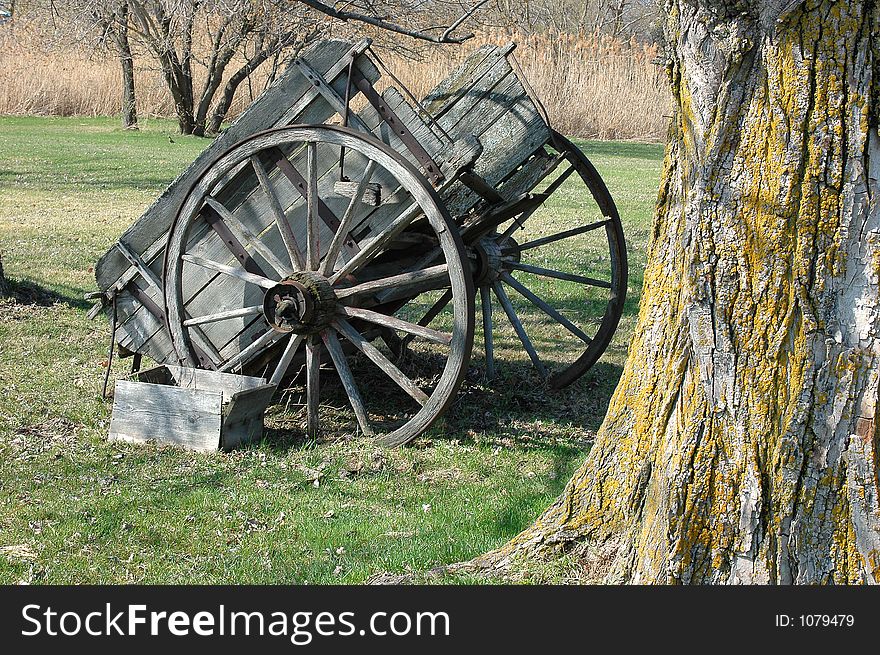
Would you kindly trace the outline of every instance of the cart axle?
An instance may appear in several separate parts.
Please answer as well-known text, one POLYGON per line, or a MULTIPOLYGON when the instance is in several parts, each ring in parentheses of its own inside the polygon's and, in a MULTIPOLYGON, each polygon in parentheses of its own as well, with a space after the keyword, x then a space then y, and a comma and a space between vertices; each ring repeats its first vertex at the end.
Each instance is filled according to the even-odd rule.
POLYGON ((313 272, 301 271, 290 275, 265 292, 263 304, 263 312, 268 323, 278 332, 293 332, 297 334, 316 334, 328 326, 336 312, 337 298, 329 282, 325 277, 313 272))

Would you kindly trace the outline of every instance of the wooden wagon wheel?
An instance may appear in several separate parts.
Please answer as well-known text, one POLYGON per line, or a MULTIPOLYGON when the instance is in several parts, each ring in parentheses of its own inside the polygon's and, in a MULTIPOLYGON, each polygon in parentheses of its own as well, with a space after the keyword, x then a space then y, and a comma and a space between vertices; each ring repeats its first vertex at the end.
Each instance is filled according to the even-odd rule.
POLYGON ((627 287, 627 255, 619 213, 605 183, 587 157, 567 139, 554 131, 552 141, 558 164, 534 191, 547 197, 542 205, 533 207, 471 244, 478 262, 476 280, 481 302, 487 377, 494 377, 493 329, 497 329, 497 315, 510 323, 535 368, 556 388, 564 387, 577 379, 596 363, 609 344, 622 315, 627 287), (580 203, 572 213, 563 206, 573 201, 580 203), (564 196, 565 203, 555 202, 554 197, 564 196), (515 307, 514 299, 521 299, 520 310, 515 307), (581 191, 585 185, 590 199, 581 191), (539 335, 530 339, 529 331, 539 335))
POLYGON ((198 366, 204 338, 220 358, 219 369, 257 371, 276 383, 294 376, 294 384, 302 383, 308 434, 314 435, 328 426, 357 424, 363 433, 376 435, 384 445, 400 445, 425 431, 452 401, 465 375, 473 341, 474 291, 462 241, 433 190, 409 162, 372 136, 337 126, 291 126, 257 134, 238 143, 214 161, 191 188, 170 230, 165 263, 166 317, 174 349, 183 365, 198 366), (456 321, 445 331, 422 327, 392 315, 410 298, 435 287, 448 290, 456 321), (414 336, 430 350, 434 371, 410 373, 375 337, 393 344, 400 334, 414 336), (419 267, 420 249, 397 250, 406 234, 417 234, 425 250, 441 249, 443 258, 419 267), (343 148, 346 175, 342 180, 339 162, 343 148))

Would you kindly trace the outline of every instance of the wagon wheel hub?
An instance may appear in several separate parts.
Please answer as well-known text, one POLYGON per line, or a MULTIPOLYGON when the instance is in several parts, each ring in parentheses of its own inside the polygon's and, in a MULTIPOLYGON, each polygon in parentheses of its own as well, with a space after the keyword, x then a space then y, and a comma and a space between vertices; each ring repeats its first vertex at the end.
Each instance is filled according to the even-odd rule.
POLYGON ((499 234, 481 238, 473 247, 476 263, 474 278, 476 286, 483 286, 492 283, 500 278, 501 274, 509 269, 505 267, 506 261, 520 261, 520 255, 519 246, 512 237, 508 237, 501 243, 499 234))
POLYGON ((293 332, 299 334, 313 334, 319 332, 328 326, 336 311, 337 299, 329 282, 325 277, 313 272, 303 271, 291 274, 266 291, 263 303, 263 312, 266 319, 273 329, 280 332, 293 332))

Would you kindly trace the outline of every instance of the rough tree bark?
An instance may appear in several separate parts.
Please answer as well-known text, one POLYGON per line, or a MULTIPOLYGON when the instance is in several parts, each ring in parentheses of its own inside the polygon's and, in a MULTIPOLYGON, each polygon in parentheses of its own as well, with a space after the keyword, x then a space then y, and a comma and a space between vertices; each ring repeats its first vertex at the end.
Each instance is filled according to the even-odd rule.
POLYGON ((880 581, 880 509, 878 503, 880 448, 876 416, 880 363, 880 145, 877 127, 880 101, 880 4, 876 0, 804 1, 665 0, 669 74, 676 104, 651 240, 639 320, 622 376, 593 449, 558 501, 535 524, 499 550, 474 561, 480 566, 505 568, 520 559, 578 549, 600 580, 645 583, 859 583, 880 581))

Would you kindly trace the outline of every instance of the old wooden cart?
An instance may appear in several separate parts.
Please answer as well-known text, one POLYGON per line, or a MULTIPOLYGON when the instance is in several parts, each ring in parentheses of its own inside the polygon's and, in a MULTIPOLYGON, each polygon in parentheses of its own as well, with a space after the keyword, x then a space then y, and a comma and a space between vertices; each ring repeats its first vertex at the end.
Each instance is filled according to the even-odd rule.
POLYGON ((285 387, 303 407, 306 431, 359 429, 389 445, 402 444, 423 432, 452 402, 467 371, 474 339, 476 306, 481 307, 485 375, 495 376, 494 354, 515 335, 540 375, 552 386, 568 385, 593 365, 606 348, 622 314, 628 269, 621 223, 613 201, 593 165, 570 141, 553 131, 511 56, 514 45, 481 47, 420 103, 398 83, 376 91, 381 69, 396 83, 366 39, 356 44, 331 39, 311 48, 189 167, 98 262, 96 275, 120 351, 150 356, 155 362, 263 376, 285 387))

